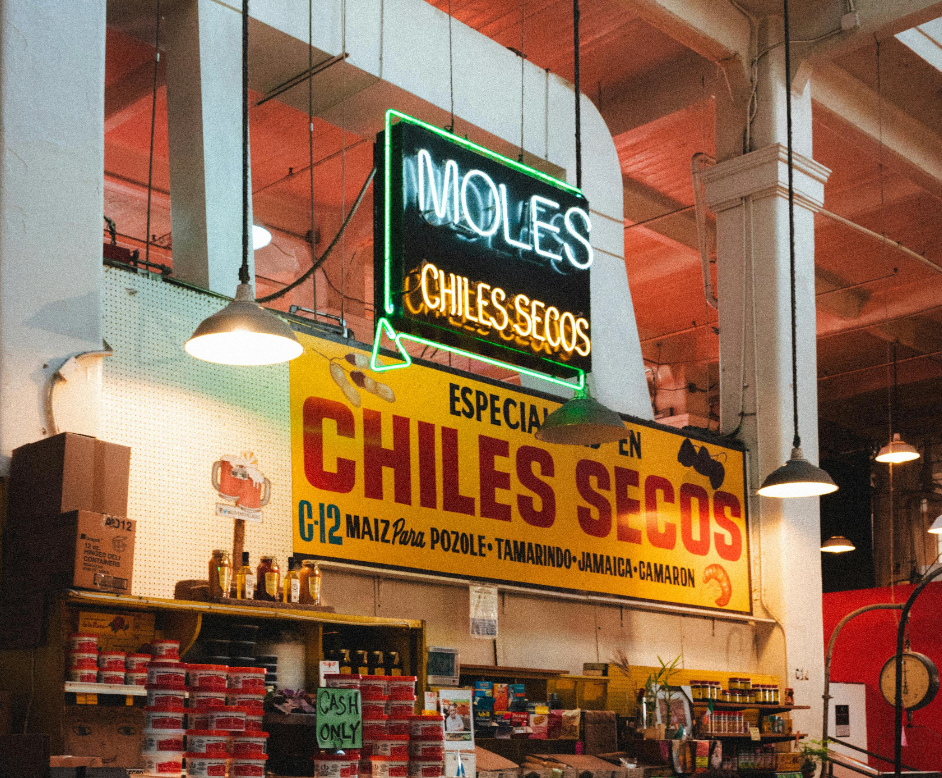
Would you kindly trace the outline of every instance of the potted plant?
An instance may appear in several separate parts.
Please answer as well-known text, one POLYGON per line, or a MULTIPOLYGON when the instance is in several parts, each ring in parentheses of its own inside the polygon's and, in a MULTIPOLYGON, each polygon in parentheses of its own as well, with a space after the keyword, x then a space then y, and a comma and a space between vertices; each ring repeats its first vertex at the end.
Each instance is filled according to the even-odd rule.
POLYGON ((809 739, 799 743, 799 749, 803 759, 801 770, 804 778, 813 778, 817 771, 819 765, 825 765, 828 761, 828 753, 827 740, 819 740, 809 739))

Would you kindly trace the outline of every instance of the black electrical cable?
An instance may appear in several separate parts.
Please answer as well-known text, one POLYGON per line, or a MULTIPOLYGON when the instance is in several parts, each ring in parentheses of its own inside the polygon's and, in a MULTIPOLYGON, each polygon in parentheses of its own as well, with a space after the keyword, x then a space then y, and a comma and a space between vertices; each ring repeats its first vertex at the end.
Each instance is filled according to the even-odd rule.
POLYGON ((248 219, 249 205, 249 164, 248 99, 248 70, 249 0, 243 0, 242 27, 242 262, 239 272, 240 284, 247 284, 251 282, 248 263, 249 239, 248 219))
POLYGON ((153 169, 155 138, 156 111, 160 54, 159 44, 160 22, 160 0, 156 1, 155 36, 155 56, 153 76, 152 101, 152 110, 150 136, 146 215, 145 256, 145 262, 149 262, 151 239, 151 219, 152 201, 153 169))
POLYGON ((580 15, 579 0, 574 0, 573 7, 574 41, 574 82, 575 104, 575 140, 576 162, 576 187, 582 190, 582 168, 581 135, 580 54, 580 40, 579 29, 580 15))
MULTIPOLYGON (((309 162, 310 216, 310 233, 309 240, 311 251, 312 264, 315 259, 315 188, 314 165, 314 135, 313 112, 313 77, 308 77, 309 162)), ((313 0, 309 0, 308 37, 308 55, 309 72, 313 70, 313 0)), ((317 311, 317 282, 316 275, 312 275, 312 307, 317 311)))
POLYGON ((361 189, 356 200, 348 213, 337 234, 321 256, 313 262, 310 268, 301 276, 280 290, 264 297, 256 298, 257 303, 266 303, 281 297, 301 284, 311 276, 326 260, 340 239, 353 216, 356 212, 364 196, 376 173, 375 167, 370 172, 361 189))
POLYGON ((796 264, 794 204, 793 163, 791 75, 790 37, 789 20, 789 7, 788 0, 783 0, 785 51, 786 109, 789 216, 789 237, 791 316, 791 342, 794 435, 793 448, 801 448, 799 429, 798 398, 796 283, 796 264))

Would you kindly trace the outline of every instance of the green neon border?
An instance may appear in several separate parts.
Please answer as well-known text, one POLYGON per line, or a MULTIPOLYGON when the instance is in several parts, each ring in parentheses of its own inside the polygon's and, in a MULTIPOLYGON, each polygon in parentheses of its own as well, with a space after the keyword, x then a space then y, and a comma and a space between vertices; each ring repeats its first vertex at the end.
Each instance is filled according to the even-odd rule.
POLYGON ((390 108, 385 115, 384 154, 384 309, 385 315, 376 324, 371 366, 373 370, 380 372, 409 366, 413 361, 402 345, 402 341, 407 340, 418 343, 524 374, 569 388, 584 389, 585 371, 574 367, 578 383, 574 385, 567 380, 449 346, 414 335, 396 332, 386 317, 395 314, 391 291, 391 238, 390 234, 391 208, 390 202, 392 141, 391 132, 394 117, 406 122, 423 128, 449 141, 560 189, 584 198, 580 189, 529 166, 427 123, 390 108), (377 361, 379 346, 384 328, 405 360, 402 364, 382 365, 377 361))

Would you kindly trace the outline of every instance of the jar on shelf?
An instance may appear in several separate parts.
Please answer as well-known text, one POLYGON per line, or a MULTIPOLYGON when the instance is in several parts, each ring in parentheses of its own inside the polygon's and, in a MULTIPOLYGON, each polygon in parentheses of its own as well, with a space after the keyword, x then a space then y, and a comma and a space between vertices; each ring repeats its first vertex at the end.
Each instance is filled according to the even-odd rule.
POLYGON ((231 555, 229 551, 222 549, 215 549, 212 554, 208 567, 208 580, 210 597, 215 599, 222 598, 229 598, 233 574, 231 555))
POLYGON ((277 601, 280 587, 280 569, 273 556, 262 556, 256 570, 256 586, 255 599, 265 601, 277 601))

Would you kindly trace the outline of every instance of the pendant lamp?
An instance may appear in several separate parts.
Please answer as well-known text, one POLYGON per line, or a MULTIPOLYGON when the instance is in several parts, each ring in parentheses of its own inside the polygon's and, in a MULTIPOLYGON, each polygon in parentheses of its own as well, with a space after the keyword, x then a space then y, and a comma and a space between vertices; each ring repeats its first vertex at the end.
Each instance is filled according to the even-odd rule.
POLYGON ((824 552, 837 554, 852 551, 856 548, 852 542, 844 536, 837 535, 831 537, 822 544, 821 551, 824 552))
POLYGON ((938 534, 942 534, 942 515, 937 517, 928 531, 929 533, 938 534))
POLYGON ((272 235, 268 229, 258 224, 253 224, 252 229, 252 238, 253 250, 257 250, 268 246, 272 240, 272 235))
POLYGON ((789 16, 788 0, 784 0, 785 69, 786 91, 787 157, 789 212, 790 262, 792 380, 794 436, 791 456, 787 462, 767 476, 757 493, 763 496, 781 498, 813 496, 834 492, 838 488, 827 472, 805 459, 802 453, 799 429, 797 367, 796 279, 793 166, 791 74, 789 16))
POLYGON ((248 0, 243 0, 242 35, 242 262, 239 272, 239 283, 234 300, 222 310, 202 321, 185 345, 185 349, 191 356, 213 363, 236 365, 264 365, 285 362, 295 358, 303 352, 303 348, 288 325, 273 313, 265 309, 256 302, 248 266, 249 238, 248 212, 249 208, 248 53, 248 0))
POLYGON ((626 437, 628 431, 619 415, 590 396, 586 388, 577 391, 573 398, 548 415, 540 429, 535 433, 535 437, 542 442, 576 445, 593 445, 617 441, 626 437))
MULTIPOLYGON (((876 461, 884 463, 895 464, 918 459, 920 455, 916 448, 902 440, 899 432, 893 432, 890 441, 880 449, 876 457, 876 461)), ((897 401, 897 341, 893 342, 893 382, 891 400, 889 404, 889 420, 891 431, 893 426, 893 416, 897 401)))

